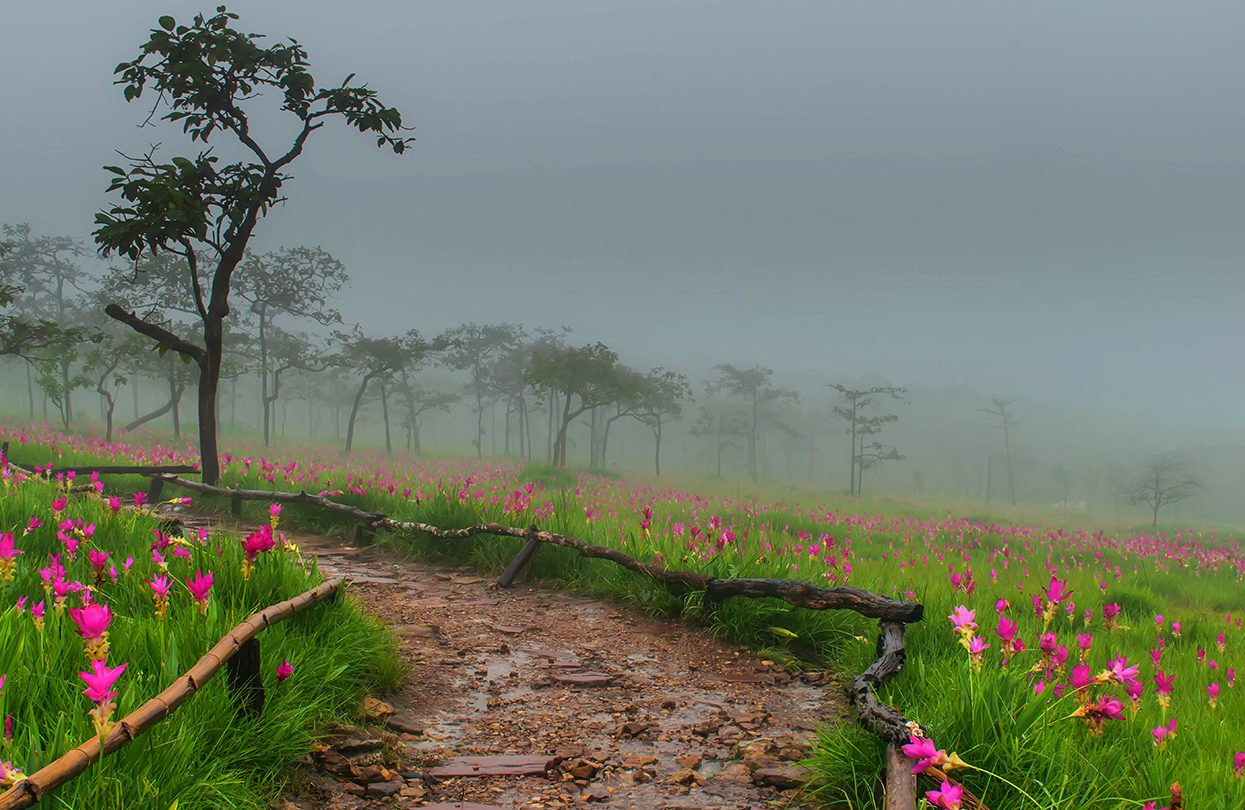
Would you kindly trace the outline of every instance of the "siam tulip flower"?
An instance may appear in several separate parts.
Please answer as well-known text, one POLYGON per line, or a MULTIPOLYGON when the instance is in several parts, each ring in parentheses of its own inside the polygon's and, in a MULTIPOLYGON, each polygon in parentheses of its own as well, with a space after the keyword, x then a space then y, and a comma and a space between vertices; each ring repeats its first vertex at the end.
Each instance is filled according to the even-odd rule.
POLYGON ((110 553, 91 548, 88 554, 88 560, 92 568, 94 577, 94 584, 97 586, 101 585, 108 577, 108 569, 110 553))
POLYGON ((1005 660, 1009 659, 1015 652, 1015 643, 1018 630, 1016 623, 1011 621, 1002 615, 999 615, 996 630, 996 634, 1001 638, 1001 647, 1005 660))
POLYGON ((63 497, 59 497, 52 501, 50 507, 55 515, 59 516, 64 511, 67 505, 67 500, 63 497))
POLYGON ((1234 755, 1233 762, 1235 773, 1238 778, 1245 777, 1245 752, 1239 752, 1234 755))
POLYGON ((1161 634, 1165 620, 1165 617, 1161 614, 1156 614, 1154 618, 1157 630, 1161 634))
POLYGON ((16 570, 16 557, 25 552, 15 547, 13 534, 7 532, 0 534, 0 584, 9 584, 13 582, 16 570))
POLYGON ((103 661, 106 657, 109 648, 107 631, 113 616, 107 604, 89 603, 80 608, 69 608, 70 616, 78 627, 79 634, 84 640, 84 647, 88 658, 94 661, 103 661))
POLYGON ((1181 622, 1175 621, 1171 623, 1172 634, 1174 638, 1181 638, 1181 622))
POLYGON ((1084 704, 1088 702, 1089 698, 1088 687, 1097 683, 1098 679, 1093 676, 1090 667, 1085 664, 1079 664, 1073 668, 1066 688, 1073 691, 1079 703, 1084 704))
POLYGON ((1221 654, 1226 651, 1226 638, 1225 633, 1221 631, 1216 635, 1216 642, 1218 649, 1221 654))
POLYGON ((910 734, 909 738, 910 742, 901 747, 902 752, 909 758, 914 760, 912 774, 916 775, 931 767, 948 770, 966 766, 957 754, 947 755, 946 750, 938 749, 931 739, 910 734))
POLYGON ((996 613, 1001 614, 1007 610, 1010 606, 1010 603, 1005 599, 1001 598, 996 601, 995 607, 996 613))
POLYGON ((1123 719, 1123 704, 1117 699, 1103 695, 1074 711, 1071 716, 1079 718, 1088 726, 1090 733, 1096 736, 1101 735, 1106 722, 1114 720, 1119 721, 1123 719))
POLYGON ((982 658, 985 651, 990 645, 983 640, 980 636, 973 636, 969 644, 968 649, 971 665, 974 670, 980 670, 982 663, 982 658))
POLYGON ((213 584, 213 575, 210 571, 205 575, 200 571, 196 570, 195 578, 188 578, 185 582, 193 600, 198 606, 201 615, 206 615, 209 595, 213 584))
POLYGON ((23 536, 27 536, 38 529, 43 527, 43 522, 36 516, 31 516, 29 519, 26 527, 23 531, 23 536))
POLYGON ((79 675, 88 687, 82 692, 97 705, 90 713, 97 732, 101 739, 112 729, 111 716, 115 706, 116 693, 112 689, 113 685, 126 668, 127 663, 115 668, 109 668, 105 660, 93 660, 91 672, 79 672, 79 675))
POLYGON ((245 557, 242 568, 243 578, 248 581, 252 570, 260 554, 272 550, 275 546, 272 530, 269 526, 264 526, 250 534, 242 541, 242 545, 245 557))
POLYGON ((293 667, 289 662, 283 659, 276 669, 276 675, 278 684, 282 683, 293 674, 293 667))
POLYGON ((1039 681, 1033 685, 1033 690, 1035 696, 1043 694, 1046 690, 1047 684, 1045 680, 1041 680, 1043 681, 1039 681))
POLYGON ((16 767, 9 761, 0 761, 0 790, 7 790, 17 784, 24 779, 21 769, 16 767))
POLYGON ((975 621, 975 612, 962 605, 956 607, 948 617, 954 627, 954 632, 960 636, 961 644, 967 647, 977 628, 975 621))
POLYGON ((1197 660, 1199 664, 1204 664, 1206 659, 1206 652, 1204 648, 1197 648, 1197 660))
POLYGON ((32 607, 31 612, 32 621, 37 631, 42 631, 44 625, 45 611, 45 601, 41 601, 32 607))
POLYGON ((1120 605, 1116 603, 1109 603, 1103 607, 1103 615, 1104 625, 1109 629, 1115 629, 1115 621, 1121 611, 1120 605))
POLYGON ((1139 673, 1139 665, 1129 666, 1126 657, 1120 656, 1108 662, 1108 668, 1098 676, 1101 682, 1114 682, 1125 686, 1137 680, 1139 673))
POLYGON ((1234 687, 1236 678, 1236 671, 1234 667, 1226 667, 1226 675, 1227 681, 1229 688, 1234 687))
POLYGON ((1154 738, 1154 744, 1159 750, 1163 750, 1169 740, 1175 738, 1177 727, 1177 720, 1173 717, 1166 725, 1162 724, 1152 729, 1152 734, 1154 738))
POLYGON ((1080 651, 1080 657, 1083 661, 1085 659, 1092 646, 1093 638, 1091 634, 1076 633, 1078 647, 1080 651))
POLYGON ((147 584, 151 587, 156 608, 155 615, 158 620, 163 621, 166 617, 168 612, 171 584, 166 574, 153 577, 147 584))
POLYGON ((945 810, 962 810, 963 788, 958 785, 953 785, 944 779, 939 789, 926 792, 926 799, 935 807, 945 810))
POLYGON ((108 499, 108 505, 109 509, 113 514, 117 514, 120 510, 122 505, 120 498, 116 496, 113 496, 108 499))
POLYGON ((1170 705, 1171 699, 1170 695, 1172 691, 1174 683, 1174 675, 1168 675, 1162 670, 1157 670, 1153 677, 1155 684, 1156 699, 1162 711, 1165 714, 1170 705))
POLYGON ((135 509, 141 509, 148 501, 146 494, 141 491, 133 493, 132 499, 135 509))
POLYGON ((1220 686, 1216 681, 1207 686, 1208 699, 1209 705, 1212 709, 1217 708, 1217 702, 1220 692, 1220 686))

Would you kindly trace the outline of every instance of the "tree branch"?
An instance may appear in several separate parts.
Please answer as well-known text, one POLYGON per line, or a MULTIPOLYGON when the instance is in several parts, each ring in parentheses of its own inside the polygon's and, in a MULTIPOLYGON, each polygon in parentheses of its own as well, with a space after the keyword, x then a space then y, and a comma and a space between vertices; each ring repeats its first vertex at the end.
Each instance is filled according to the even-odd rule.
POLYGON ((160 345, 184 355, 189 356, 202 366, 206 359, 206 354, 202 348, 179 337, 161 326, 145 321, 132 312, 127 313, 119 306, 115 304, 109 304, 105 309, 105 313, 110 317, 128 326, 134 331, 151 339, 160 345))

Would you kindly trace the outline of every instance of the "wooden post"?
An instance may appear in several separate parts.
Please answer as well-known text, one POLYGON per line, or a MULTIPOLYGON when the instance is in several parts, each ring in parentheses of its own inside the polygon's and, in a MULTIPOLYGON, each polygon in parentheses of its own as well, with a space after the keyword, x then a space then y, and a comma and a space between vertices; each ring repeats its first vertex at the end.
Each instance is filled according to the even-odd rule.
POLYGON ((374 540, 375 530, 373 526, 362 523, 356 526, 355 535, 356 546, 370 546, 374 540))
POLYGON ((238 716, 243 717, 258 717, 262 711, 265 697, 260 664, 260 650, 258 638, 253 637, 240 646, 237 654, 226 662, 227 680, 237 706, 238 716))
POLYGON ((158 502, 164 486, 164 480, 158 476, 151 476, 148 492, 148 501, 153 504, 158 502))
POLYGON ((886 783, 885 806, 886 810, 915 810, 917 803, 916 778, 912 773, 912 762, 902 751, 898 744, 891 742, 886 746, 885 765, 885 775, 886 783))
POLYGON ((240 495, 235 493, 230 496, 230 502, 231 514, 234 516, 241 516, 242 510, 242 499, 240 495))
POLYGON ((536 534, 539 529, 533 524, 529 529, 526 543, 509 565, 498 578, 498 587, 510 588, 520 572, 533 558, 541 543, 536 534))

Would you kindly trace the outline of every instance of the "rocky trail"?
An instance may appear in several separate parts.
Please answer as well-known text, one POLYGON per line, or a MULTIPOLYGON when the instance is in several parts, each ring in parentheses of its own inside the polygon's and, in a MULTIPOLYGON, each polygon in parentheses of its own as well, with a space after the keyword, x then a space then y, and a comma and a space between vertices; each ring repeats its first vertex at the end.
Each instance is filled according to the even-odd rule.
POLYGON ((743 648, 715 640, 703 629, 658 619, 632 609, 520 581, 510 589, 496 589, 493 580, 468 571, 412 560, 382 549, 350 547, 335 537, 293 536, 305 555, 314 554, 326 576, 346 575, 367 609, 394 629, 410 672, 398 691, 367 702, 370 726, 329 728, 321 749, 300 767, 283 804, 284 810, 308 808, 418 807, 473 810, 601 807, 663 809, 800 807, 799 767, 819 722, 842 714, 841 688, 829 688, 823 673, 793 676, 743 648))

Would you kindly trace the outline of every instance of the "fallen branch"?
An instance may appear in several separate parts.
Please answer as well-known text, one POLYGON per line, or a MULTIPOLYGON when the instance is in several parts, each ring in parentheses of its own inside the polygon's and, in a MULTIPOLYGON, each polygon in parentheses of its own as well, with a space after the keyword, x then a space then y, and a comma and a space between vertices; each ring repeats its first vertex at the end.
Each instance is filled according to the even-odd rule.
POLYGON ((287 600, 264 609, 236 626, 170 686, 119 721, 102 743, 97 736, 71 750, 0 795, 0 810, 17 810, 32 806, 52 791, 84 772, 103 755, 120 749, 167 716, 176 708, 187 701, 223 667, 244 645, 270 626, 330 597, 339 591, 344 580, 337 578, 287 600))

